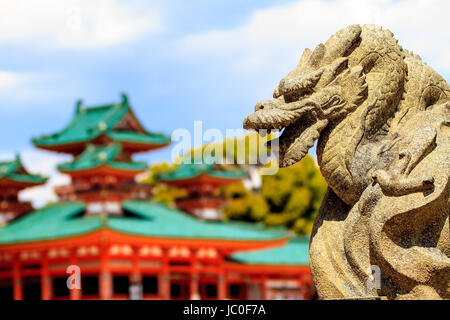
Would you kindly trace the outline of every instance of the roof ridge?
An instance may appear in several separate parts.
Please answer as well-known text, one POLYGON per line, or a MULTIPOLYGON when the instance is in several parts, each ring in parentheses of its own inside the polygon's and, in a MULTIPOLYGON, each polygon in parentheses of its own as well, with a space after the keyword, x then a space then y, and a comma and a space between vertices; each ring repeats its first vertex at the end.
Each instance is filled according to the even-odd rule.
POLYGON ((26 169, 23 165, 21 160, 19 154, 16 154, 14 160, 0 162, 0 177, 8 176, 8 175, 12 174, 21 167, 23 167, 24 171, 29 175, 28 171, 26 169))
POLYGON ((143 161, 134 161, 131 159, 127 161, 116 159, 117 157, 123 149, 122 145, 118 141, 113 141, 108 144, 99 146, 92 143, 87 144, 85 150, 76 158, 71 161, 62 163, 57 166, 58 170, 63 171, 83 170, 104 165, 115 167, 116 169, 123 170, 145 170, 149 165, 143 161))
POLYGON ((115 102, 111 103, 93 106, 80 106, 80 112, 84 112, 95 111, 95 110, 111 108, 118 107, 129 107, 129 105, 128 104, 124 104, 121 102, 115 102))

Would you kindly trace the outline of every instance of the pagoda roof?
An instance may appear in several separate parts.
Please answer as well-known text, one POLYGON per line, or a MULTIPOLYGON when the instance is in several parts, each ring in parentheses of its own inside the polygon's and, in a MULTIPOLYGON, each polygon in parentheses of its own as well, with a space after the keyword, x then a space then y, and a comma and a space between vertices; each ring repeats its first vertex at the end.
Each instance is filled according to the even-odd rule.
POLYGON ((214 162, 209 164, 203 163, 199 164, 191 163, 182 163, 178 168, 171 172, 163 173, 160 175, 160 179, 167 182, 192 179, 200 176, 205 175, 223 180, 232 180, 241 179, 245 177, 244 172, 236 170, 231 170, 224 166, 219 165, 214 162))
POLYGON ((291 239, 285 246, 256 251, 236 253, 230 257, 235 261, 247 264, 266 264, 289 265, 309 265, 309 236, 299 236, 291 239))
POLYGON ((69 123, 65 128, 58 132, 53 134, 40 136, 32 139, 33 144, 40 148, 71 153, 73 149, 79 150, 79 144, 84 144, 89 142, 102 136, 124 143, 144 145, 143 149, 149 149, 149 147, 160 147, 168 145, 171 141, 170 137, 163 134, 152 133, 145 130, 134 115, 128 101, 127 97, 123 94, 121 102, 93 107, 82 107, 81 101, 78 101, 74 115, 69 123), (116 127, 119 123, 128 113, 135 121, 135 128, 133 129, 126 127, 116 127))
POLYGON ((285 228, 267 228, 259 224, 240 222, 215 222, 200 220, 180 211, 170 208, 163 204, 155 202, 134 200, 122 202, 124 210, 133 214, 133 216, 86 216, 82 214, 86 208, 83 202, 65 202, 48 205, 25 216, 6 226, 0 227, 0 246, 5 245, 58 239, 82 235, 101 229, 107 229, 129 235, 168 238, 202 240, 237 240, 248 241, 285 240, 287 235, 285 228))
POLYGON ((44 183, 48 180, 46 178, 39 175, 30 174, 24 167, 21 160, 18 154, 15 159, 11 161, 0 162, 0 183, 4 183, 8 182, 16 184, 24 185, 26 187, 35 185, 39 185, 44 183))
POLYGON ((96 146, 92 144, 88 145, 83 153, 77 157, 74 161, 65 163, 58 165, 58 170, 69 173, 76 171, 83 171, 103 167, 109 167, 119 171, 133 171, 140 172, 145 170, 149 166, 144 162, 127 161, 119 158, 122 154, 122 146, 116 142, 105 146, 96 146))

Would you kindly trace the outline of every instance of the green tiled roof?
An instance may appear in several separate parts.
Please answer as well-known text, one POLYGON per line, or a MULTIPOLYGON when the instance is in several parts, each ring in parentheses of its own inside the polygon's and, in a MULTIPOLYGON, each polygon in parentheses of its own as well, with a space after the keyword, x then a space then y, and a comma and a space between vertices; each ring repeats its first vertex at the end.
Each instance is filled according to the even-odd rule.
POLYGON ((127 131, 111 131, 107 133, 109 137, 117 141, 123 142, 123 141, 140 143, 149 144, 168 144, 172 141, 170 137, 163 134, 152 133, 148 133, 144 134, 135 132, 127 131))
POLYGON ((132 233, 140 235, 164 236, 178 238, 248 240, 262 240, 277 239, 286 237, 285 230, 280 228, 264 228, 260 225, 249 223, 216 222, 200 220, 190 215, 178 210, 172 209, 162 204, 146 201, 129 201, 124 203, 123 208, 148 219, 140 220, 136 220, 124 218, 110 218, 107 223, 111 228, 121 232, 132 233))
POLYGON ((127 201, 122 205, 125 210, 133 213, 138 217, 108 217, 103 223, 100 216, 85 216, 79 215, 84 209, 84 204, 80 202, 67 202, 50 205, 27 215, 6 226, 0 227, 0 245, 5 244, 60 238, 88 233, 102 227, 124 233, 142 236, 199 239, 260 240, 282 239, 286 237, 285 229, 279 228, 265 228, 258 224, 246 223, 212 222, 200 220, 185 213, 168 207, 159 203, 148 201, 127 201))
POLYGON ((232 256, 233 260, 243 263, 254 264, 269 264, 292 265, 309 265, 309 237, 306 236, 292 238, 285 246, 270 249, 254 251, 251 252, 237 253, 232 256))
POLYGON ((113 143, 106 146, 96 146, 89 144, 83 153, 72 162, 65 163, 58 165, 58 169, 62 171, 76 171, 90 169, 104 165, 121 170, 125 170, 140 171, 144 170, 148 167, 146 163, 142 162, 135 162, 131 161, 127 162, 121 161, 116 158, 120 155, 122 148, 120 144, 116 143, 113 143))
POLYGON ((45 183, 47 179, 39 175, 33 175, 28 173, 23 166, 20 157, 17 155, 13 161, 0 162, 0 179, 4 178, 15 181, 20 182, 31 184, 40 184, 45 183))
POLYGON ((177 169, 171 172, 161 174, 160 178, 165 181, 169 181, 193 178, 202 174, 206 174, 214 177, 228 179, 237 179, 244 178, 245 174, 241 171, 231 170, 218 170, 216 163, 209 164, 201 163, 203 164, 186 163, 182 163, 177 169))
POLYGON ((73 218, 74 215, 84 210, 84 204, 80 202, 73 202, 69 203, 62 203, 49 205, 42 209, 33 212, 7 225, 0 228, 0 244, 7 244, 32 241, 61 238, 71 236, 83 234, 98 229, 101 225, 101 221, 99 217, 84 217, 81 219, 73 218))
POLYGON ((103 134, 110 137, 115 140, 141 143, 148 144, 165 144, 170 143, 170 137, 161 134, 147 133, 143 134, 129 131, 115 131, 114 127, 131 109, 127 98, 124 94, 122 101, 117 103, 94 107, 85 108, 81 106, 81 102, 78 102, 74 116, 68 125, 62 131, 49 135, 43 135, 32 140, 35 145, 44 147, 81 142, 88 142, 103 134))

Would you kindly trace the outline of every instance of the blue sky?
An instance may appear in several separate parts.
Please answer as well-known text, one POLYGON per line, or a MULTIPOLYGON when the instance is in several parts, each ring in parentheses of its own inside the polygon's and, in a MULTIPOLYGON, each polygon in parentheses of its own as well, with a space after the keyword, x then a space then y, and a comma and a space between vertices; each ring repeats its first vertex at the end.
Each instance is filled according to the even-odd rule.
MULTIPOLYGON (((136 1, 131 5, 127 2, 127 6, 136 10, 136 15, 145 17, 155 11, 161 21, 157 30, 143 30, 138 37, 103 46, 86 47, 81 44, 66 47, 57 43, 52 38, 36 44, 33 39, 3 44, 0 54, 0 70, 25 76, 23 82, 1 96, 0 111, 3 119, 0 134, 0 151, 13 152, 31 147, 30 137, 59 130, 71 117, 76 99, 82 98, 87 106, 119 100, 119 92, 126 92, 138 116, 148 129, 169 134, 175 128, 192 126, 193 120, 203 120, 205 125, 220 128, 233 128, 241 125, 239 115, 224 111, 229 103, 242 105, 242 115, 251 109, 251 104, 246 106, 239 98, 240 92, 233 92, 233 79, 212 59, 197 59, 191 56, 187 59, 176 53, 178 41, 187 35, 214 29, 230 28, 249 17, 255 9, 267 7, 269 3, 280 4, 288 1, 269 1, 253 0, 249 1, 195 1, 147 2, 143 4, 136 1)), ((155 155, 156 159, 169 159, 168 151, 155 155)), ((112 3, 122 3, 114 1, 105 1, 105 5, 112 3)), ((155 157, 148 155, 148 160, 155 157)))
MULTIPOLYGON (((29 170, 53 176, 47 187, 23 193, 25 198, 42 202, 50 196, 52 186, 68 181, 54 171, 54 166, 65 158, 33 149, 30 141, 31 137, 60 130, 71 118, 76 100, 82 98, 87 106, 117 101, 121 92, 126 92, 138 117, 149 130, 169 134, 176 128, 192 129, 195 120, 203 120, 203 129, 216 128, 220 130, 241 128, 244 116, 251 112, 256 101, 271 97, 273 89, 279 80, 296 65, 302 50, 306 47, 313 48, 339 29, 353 23, 369 23, 386 26, 392 30, 402 46, 420 54, 426 62, 440 72, 446 79, 450 79, 450 41, 448 17, 444 16, 450 12, 450 2, 446 0, 371 1, 367 0, 303 0, 299 1, 277 0, 256 0, 130 1, 108 0, 93 1, 75 0, 42 0, 38 2, 0 0, 0 113, 2 121, 0 128, 0 160, 10 157, 20 151, 29 170)), ((170 149, 138 156, 140 160, 152 162, 170 159, 170 149)))

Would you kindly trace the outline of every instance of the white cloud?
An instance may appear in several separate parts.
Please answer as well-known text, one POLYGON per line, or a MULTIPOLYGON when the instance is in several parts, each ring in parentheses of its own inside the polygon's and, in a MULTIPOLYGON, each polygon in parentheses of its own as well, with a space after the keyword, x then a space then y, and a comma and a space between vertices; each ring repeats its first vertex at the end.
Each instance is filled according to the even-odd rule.
POLYGON ((81 48, 99 48, 119 44, 146 34, 157 32, 162 27, 162 16, 160 11, 155 9, 150 12, 145 12, 137 5, 116 0, 101 0, 97 1, 79 0, 42 0, 38 2, 23 0, 0 0, 0 43, 5 44, 12 43, 30 45, 41 48, 54 47, 81 48))
MULTIPOLYGON (((19 197, 20 201, 31 201, 36 208, 41 207, 50 201, 56 201, 57 199, 56 195, 53 190, 55 186, 65 185, 70 183, 70 178, 66 175, 61 174, 56 170, 56 166, 61 163, 66 161, 70 161, 71 157, 67 155, 63 155, 53 154, 38 150, 25 150, 20 153, 21 159, 26 169, 32 174, 40 174, 49 178, 45 185, 26 189, 20 192, 19 197)), ((0 161, 10 161, 16 156, 12 153, 0 153, 0 161)))
POLYGON ((18 92, 22 94, 26 93, 30 88, 33 82, 39 81, 39 76, 33 74, 4 71, 0 70, 0 96, 4 97, 7 96, 12 96, 18 92))
MULTIPOLYGON (((5 112, 18 111, 17 105, 11 108, 9 102, 20 102, 39 99, 40 100, 48 101, 48 100, 63 94, 61 90, 54 90, 54 83, 60 80, 60 76, 54 73, 35 73, 13 72, 4 70, 0 70, 0 98, 4 103, 0 104, 0 111, 5 112)), ((29 104, 18 104, 22 107, 29 107, 29 104)))
POLYGON ((304 48, 308 47, 312 49, 320 42, 324 42, 336 31, 350 24, 373 24, 389 28, 404 48, 419 53, 426 62, 445 76, 450 76, 450 34, 448 30, 448 12, 450 12, 450 0, 419 0, 401 1, 379 0, 338 0, 334 1, 316 0, 304 0, 255 12, 245 24, 228 30, 216 30, 185 36, 178 45, 178 53, 184 56, 196 56, 202 58, 222 59, 237 76, 265 78, 276 77, 277 82, 280 76, 294 68, 304 48))
POLYGON ((22 84, 26 82, 30 79, 30 75, 4 71, 0 71, 0 90, 7 90, 10 88, 15 87, 22 84))

